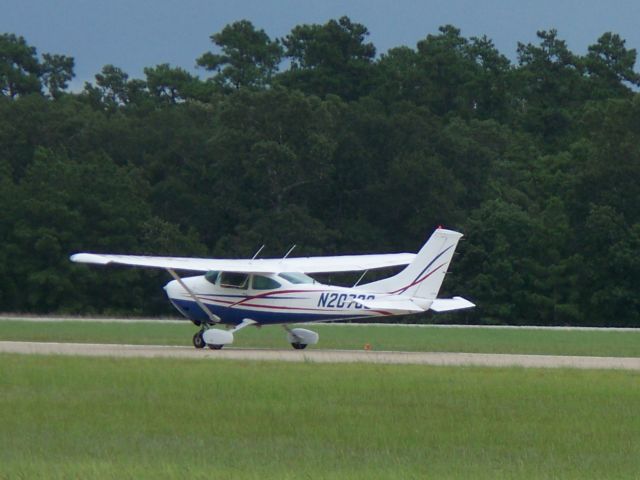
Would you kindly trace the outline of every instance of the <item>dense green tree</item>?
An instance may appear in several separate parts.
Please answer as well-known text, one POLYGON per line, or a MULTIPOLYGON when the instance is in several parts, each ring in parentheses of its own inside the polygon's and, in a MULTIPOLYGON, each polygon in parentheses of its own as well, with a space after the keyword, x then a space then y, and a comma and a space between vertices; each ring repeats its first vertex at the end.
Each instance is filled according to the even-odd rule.
POLYGON ((196 85, 200 81, 185 70, 178 67, 173 69, 169 64, 162 64, 152 68, 150 67, 145 68, 144 72, 146 76, 146 84, 151 94, 162 102, 177 103, 185 100, 194 94, 198 90, 196 85))
POLYGON ((474 74, 468 86, 472 96, 472 108, 475 116, 482 118, 492 118, 502 121, 507 121, 510 114, 509 110, 513 92, 513 78, 511 64, 507 57, 500 53, 495 46, 493 41, 484 36, 479 38, 473 36, 465 49, 465 55, 474 62, 474 74))
POLYGON ((10 305, 18 295, 17 285, 13 278, 9 264, 9 259, 13 246, 10 240, 10 234, 13 224, 20 213, 15 204, 16 192, 9 163, 4 162, 0 164, 0 208, 3 213, 0 219, 0 305, 5 306, 4 310, 7 310, 6 306, 10 305))
POLYGON ((627 101, 615 99, 588 105, 581 119, 581 126, 584 138, 574 152, 575 160, 580 166, 575 195, 579 213, 584 216, 590 204, 594 204, 610 206, 623 215, 629 225, 640 221, 640 183, 636 181, 640 174, 640 98, 636 94, 631 101, 627 101))
POLYGON ((586 70, 593 83, 590 93, 591 98, 607 98, 615 96, 628 96, 632 93, 630 87, 640 86, 640 75, 634 71, 637 54, 636 49, 626 49, 624 40, 619 35, 608 32, 600 37, 596 44, 589 46, 585 62, 586 70))
POLYGON ((554 30, 538 32, 538 43, 518 44, 518 64, 512 65, 487 37, 467 38, 450 24, 427 36, 413 48, 397 47, 376 58, 366 27, 344 17, 319 25, 299 25, 283 40, 274 41, 247 21, 233 23, 211 37, 219 51, 204 54, 198 62, 215 73, 206 82, 180 68, 162 64, 145 69, 145 79, 131 78, 119 68, 107 64, 81 94, 64 93, 73 74, 73 58, 38 53, 22 37, 7 34, 0 36, 0 303, 0 311, 159 313, 171 312, 159 287, 168 279, 164 273, 116 269, 106 272, 69 262, 68 255, 78 250, 170 255, 249 256, 266 243, 262 256, 281 256, 295 243, 297 255, 415 250, 439 223, 466 233, 442 294, 465 294, 479 305, 476 309, 444 316, 412 317, 421 320, 560 325, 569 324, 639 326, 640 240, 640 102, 636 55, 617 34, 605 33, 583 57, 572 52, 554 30), (284 53, 286 69, 276 73, 284 53))
MULTIPOLYGON (((243 224, 249 227, 259 219, 271 215, 279 216, 293 203, 303 210, 313 201, 312 192, 326 180, 331 169, 331 158, 334 145, 327 127, 330 123, 319 99, 307 98, 299 93, 275 89, 262 92, 238 92, 230 96, 220 107, 220 114, 217 120, 220 126, 210 141, 214 159, 210 188, 212 194, 209 199, 218 217, 228 222, 228 229, 233 229, 234 224, 243 224)), ((282 232, 274 229, 264 241, 275 247, 281 247, 283 243, 282 232)), ((220 236, 219 232, 213 232, 216 236, 220 236)))
MULTIPOLYGON (((106 156, 96 155, 77 162, 51 150, 40 148, 36 153, 34 161, 18 188, 14 199, 21 214, 10 232, 10 241, 14 246, 14 254, 8 261, 16 282, 28 293, 13 300, 9 307, 21 311, 48 311, 55 308, 78 309, 78 302, 92 295, 91 288, 113 290, 117 299, 113 302, 114 307, 132 302, 145 286, 143 281, 140 285, 127 284, 126 278, 139 280, 141 274, 128 272, 108 279, 89 273, 74 278, 71 272, 76 270, 68 260, 68 254, 78 250, 118 250, 135 248, 142 220, 147 216, 148 205, 141 200, 145 187, 134 172, 115 166, 106 156)), ((107 309, 109 305, 96 298, 90 308, 107 309)))
POLYGON ((550 147, 554 147, 556 142, 561 142, 571 126, 571 108, 587 98, 583 69, 583 61, 569 50, 564 40, 559 39, 557 31, 553 29, 549 31, 540 31, 536 33, 540 41, 539 45, 518 43, 519 67, 515 73, 515 83, 518 87, 516 96, 522 103, 520 113, 524 127, 530 132, 540 137, 541 141, 550 147))
POLYGON ((584 306, 581 322, 586 324, 616 326, 637 326, 640 319, 640 304, 637 293, 638 280, 640 276, 640 264, 637 253, 640 247, 639 224, 635 224, 629 227, 623 216, 612 207, 599 205, 592 205, 582 230, 581 240, 584 246, 585 257, 588 261, 582 265, 580 282, 578 291, 584 306))
POLYGON ((62 125, 54 119, 56 107, 42 95, 29 95, 13 101, 0 101, 0 162, 6 162, 9 166, 9 171, 16 182, 23 177, 24 173, 32 162, 35 150, 38 146, 51 141, 64 141, 58 135, 57 129, 62 125))
POLYGON ((329 94, 334 94, 348 100, 353 100, 366 93, 369 88, 369 76, 372 71, 376 50, 372 43, 364 43, 369 33, 364 25, 353 22, 345 16, 337 20, 331 20, 323 25, 314 24, 297 26, 281 41, 286 49, 285 56, 291 60, 290 69, 282 74, 279 81, 286 86, 323 97, 329 94))
POLYGON ((415 102, 419 81, 419 74, 417 65, 419 57, 416 51, 408 47, 404 46, 390 49, 387 53, 383 53, 378 60, 374 72, 374 86, 372 90, 372 95, 388 104, 410 100, 415 102))
POLYGON ((435 112, 442 115, 452 110, 456 110, 462 113, 470 111, 474 106, 474 100, 468 87, 474 76, 474 62, 467 54, 468 40, 460 35, 460 30, 450 25, 440 27, 438 35, 429 35, 417 44, 417 49, 419 56, 419 66, 423 83, 419 85, 421 101, 427 105, 435 112))
POLYGON ((377 64, 376 86, 375 95, 388 101, 396 101, 406 99, 429 107, 433 112, 442 115, 452 112, 465 117, 496 118, 503 120, 508 113, 510 86, 510 62, 506 57, 498 52, 491 40, 486 37, 467 39, 462 36, 460 30, 450 25, 440 27, 438 35, 429 35, 417 44, 417 50, 402 47, 390 50, 387 54, 383 55, 377 64))
POLYGON ((121 69, 113 65, 106 65, 95 77, 96 84, 85 83, 84 93, 92 104, 98 108, 103 108, 110 112, 114 112, 120 107, 132 105, 140 105, 145 103, 148 97, 147 85, 145 81, 137 79, 129 79, 129 75, 121 69))
POLYGON ((207 70, 217 72, 213 79, 213 81, 224 88, 237 89, 244 87, 263 87, 269 84, 273 75, 277 70, 282 54, 282 48, 277 40, 272 41, 263 30, 257 30, 249 20, 241 20, 225 27, 222 31, 212 35, 210 40, 221 49, 221 54, 207 52, 197 59, 197 64, 207 70))
POLYGON ((37 55, 36 48, 28 45, 24 37, 4 33, 0 37, 0 93, 4 96, 12 98, 18 96, 41 92, 41 80, 40 82, 41 68, 37 55))
POLYGON ((66 89, 70 80, 74 77, 74 58, 63 55, 54 55, 43 53, 42 79, 52 97, 58 97, 62 91, 66 89))
POLYGON ((69 81, 73 78, 74 59, 64 55, 44 53, 41 61, 37 55, 36 48, 28 44, 24 38, 11 34, 1 34, 0 39, 0 94, 6 97, 13 98, 35 93, 41 93, 44 84, 52 97, 58 97, 67 87, 69 81))

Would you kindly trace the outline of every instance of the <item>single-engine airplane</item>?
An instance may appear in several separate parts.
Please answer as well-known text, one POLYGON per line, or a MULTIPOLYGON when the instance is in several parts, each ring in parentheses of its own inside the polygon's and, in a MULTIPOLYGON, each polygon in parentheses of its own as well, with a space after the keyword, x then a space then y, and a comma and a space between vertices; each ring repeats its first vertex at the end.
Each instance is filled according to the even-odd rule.
POLYGON ((318 342, 318 333, 305 329, 288 327, 294 323, 333 321, 414 314, 429 310, 440 312, 475 307, 473 303, 461 297, 442 299, 437 296, 458 242, 463 234, 438 227, 417 254, 408 253, 334 256, 270 259, 234 259, 213 259, 78 253, 71 256, 71 261, 104 265, 115 264, 166 269, 173 278, 164 288, 169 299, 179 312, 201 329, 192 337, 195 348, 219 349, 234 342, 234 332, 251 325, 282 324, 287 331, 287 339, 296 350, 318 342), (321 284, 307 274, 312 274, 363 271, 359 281, 351 288, 321 284), (368 270, 402 265, 407 266, 396 275, 366 284, 358 285, 368 270), (207 272, 202 275, 182 278, 176 274, 176 270, 207 272), (232 328, 226 330, 212 327, 219 324, 232 328))

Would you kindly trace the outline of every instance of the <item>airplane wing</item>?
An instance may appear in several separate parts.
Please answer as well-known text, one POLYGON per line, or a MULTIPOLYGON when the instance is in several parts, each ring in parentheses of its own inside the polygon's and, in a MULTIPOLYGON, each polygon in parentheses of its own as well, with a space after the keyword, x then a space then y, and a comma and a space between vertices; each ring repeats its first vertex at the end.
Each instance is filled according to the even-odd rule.
POLYGON ((78 253, 71 256, 73 262, 105 265, 114 264, 142 267, 182 270, 203 272, 213 270, 247 273, 274 273, 287 272, 322 273, 360 271, 404 265, 409 264, 416 255, 411 253, 356 255, 313 257, 303 257, 280 259, 257 259, 253 260, 219 259, 122 255, 106 254, 78 253))
POLYGON ((461 297, 457 296, 450 299, 444 299, 438 298, 433 301, 430 307, 430 309, 436 312, 443 312, 462 309, 470 308, 475 307, 475 304, 461 297))

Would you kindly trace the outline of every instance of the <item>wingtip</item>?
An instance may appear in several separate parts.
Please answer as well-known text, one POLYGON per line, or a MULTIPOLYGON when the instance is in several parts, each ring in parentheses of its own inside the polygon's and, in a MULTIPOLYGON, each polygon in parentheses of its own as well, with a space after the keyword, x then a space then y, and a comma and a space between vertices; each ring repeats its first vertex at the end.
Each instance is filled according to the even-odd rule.
POLYGON ((476 304, 472 302, 465 298, 458 296, 456 296, 452 297, 456 300, 463 302, 466 302, 467 306, 466 308, 472 308, 477 306, 476 304))
POLYGON ((70 256, 70 261, 77 263, 88 263, 105 265, 111 262, 109 260, 104 258, 99 255, 87 253, 77 253, 70 256))

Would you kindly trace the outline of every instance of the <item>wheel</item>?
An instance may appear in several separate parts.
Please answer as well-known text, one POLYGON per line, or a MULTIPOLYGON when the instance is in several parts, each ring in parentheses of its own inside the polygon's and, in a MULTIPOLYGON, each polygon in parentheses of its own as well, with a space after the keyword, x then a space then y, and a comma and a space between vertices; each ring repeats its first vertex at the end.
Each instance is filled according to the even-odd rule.
POLYGON ((208 344, 208 347, 213 350, 219 350, 223 348, 223 345, 220 345, 208 344))
POLYGON ((195 348, 200 349, 204 348, 206 344, 205 343, 203 337, 203 333, 204 332, 200 331, 193 335, 193 344, 195 348))
POLYGON ((295 348, 293 349, 305 349, 307 346, 307 344, 305 344, 297 342, 294 342, 290 344, 295 348))

